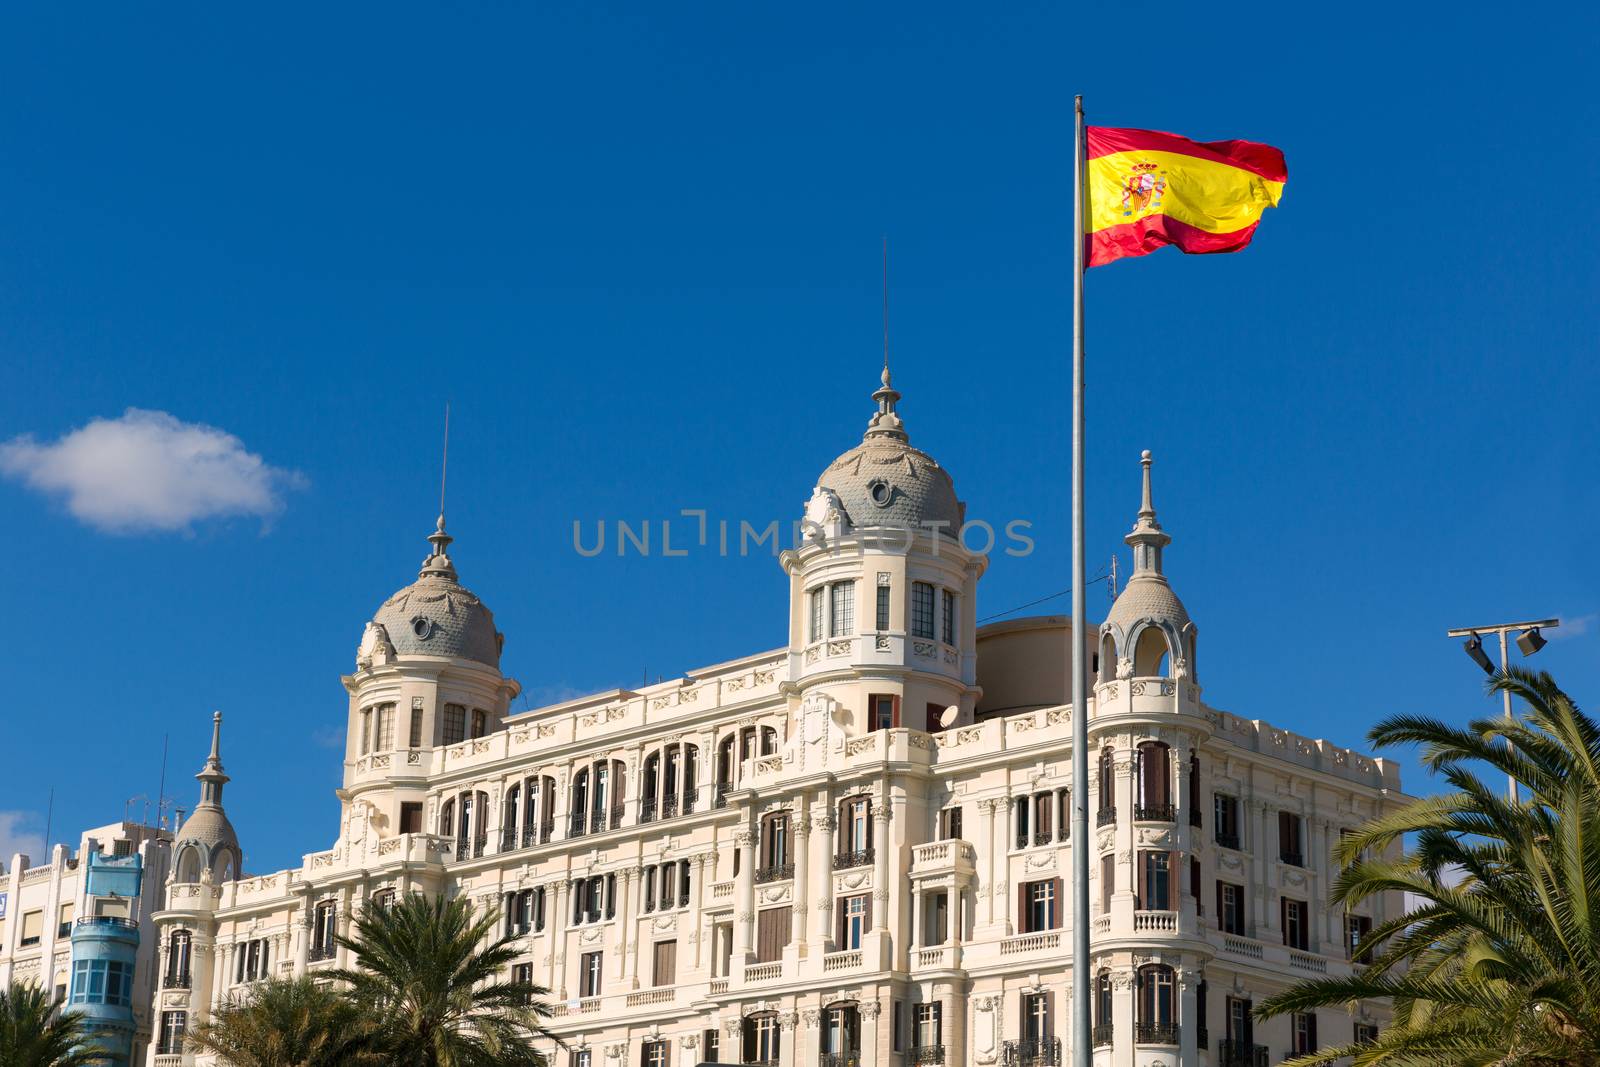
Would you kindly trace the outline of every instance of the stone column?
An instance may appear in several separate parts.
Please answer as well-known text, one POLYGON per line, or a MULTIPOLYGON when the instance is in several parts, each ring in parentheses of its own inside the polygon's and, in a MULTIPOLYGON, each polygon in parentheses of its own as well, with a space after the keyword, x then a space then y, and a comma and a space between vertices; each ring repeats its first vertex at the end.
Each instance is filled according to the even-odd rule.
POLYGON ((700 854, 691 860, 691 869, 694 873, 694 909, 692 915, 694 934, 694 953, 693 966, 698 973, 703 967, 703 946, 707 938, 708 927, 705 915, 706 884, 714 872, 714 856, 710 854, 700 854))
POLYGON ((1135 1039, 1136 1010, 1134 992, 1134 973, 1131 968, 1122 968, 1115 973, 1113 979, 1113 1044, 1110 1062, 1113 1067, 1134 1067, 1136 1046, 1135 1039))
POLYGON ((820 798, 820 811, 812 821, 811 846, 814 852, 813 859, 811 897, 815 902, 812 906, 816 913, 814 922, 808 919, 808 955, 821 955, 826 951, 833 927, 831 922, 832 900, 832 858, 836 820, 832 799, 824 789, 820 798))
POLYGON ((993 798, 990 802, 992 840, 994 844, 995 864, 992 885, 992 899, 996 913, 994 918, 999 936, 1009 936, 1012 931, 1010 908, 1008 829, 1006 822, 1009 818, 1010 809, 1009 798, 993 798))
POLYGON ((629 868, 616 873, 616 882, 621 898, 617 911, 618 921, 616 938, 617 950, 621 957, 624 983, 629 990, 638 988, 637 968, 638 932, 632 912, 632 898, 631 885, 636 876, 642 877, 637 869, 629 868))
POLYGON ((798 958, 804 956, 808 900, 811 823, 802 797, 797 806, 792 828, 795 836, 793 890, 793 904, 791 910, 791 926, 790 945, 791 953, 798 958))
POLYGON ((1198 1029, 1206 1022, 1198 1016, 1198 1001, 1197 990, 1201 975, 1196 970, 1186 967, 1179 967, 1176 974, 1180 999, 1177 1013, 1180 1035, 1180 1063, 1199 1063, 1198 1029))
POLYGON ((872 924, 868 943, 872 948, 862 956, 864 965, 873 970, 894 967, 893 942, 889 928, 889 915, 892 898, 889 890, 890 880, 889 858, 893 845, 890 836, 890 799, 885 795, 874 802, 872 813, 874 824, 874 872, 871 911, 872 924))
POLYGON ((892 1062, 886 1034, 880 1041, 879 1024, 881 1006, 877 999, 861 1002, 859 1008, 861 1023, 861 1063, 866 1064, 880 1064, 892 1062))
POLYGON ((1251 936, 1264 940, 1268 938, 1273 924, 1269 919, 1266 908, 1268 871, 1272 869, 1268 859, 1269 840, 1266 830, 1266 804, 1252 798, 1248 803, 1247 836, 1252 839, 1247 842, 1251 857, 1251 884, 1247 889, 1247 906, 1251 909, 1252 921, 1249 928, 1251 936))
POLYGON ((978 817, 973 824, 976 831, 973 841, 976 857, 978 893, 985 901, 982 919, 985 925, 993 924, 995 917, 995 908, 993 887, 997 879, 997 867, 993 851, 992 832, 992 801, 985 799, 976 802, 978 817))
MULTIPOLYGON (((796 1011, 784 1011, 779 1016, 780 1033, 779 1046, 779 1067, 795 1067, 802 1062, 797 1057, 796 1044, 799 1032, 797 1024, 799 1017, 796 1011)), ((731 1055, 722 1057, 724 1062, 731 1063, 735 1062, 731 1055)), ((742 1059, 742 1050, 739 1050, 739 1058, 742 1059)))
POLYGON ((564 964, 565 934, 569 904, 570 881, 564 878, 551 884, 547 892, 547 905, 553 905, 553 912, 547 912, 547 927, 549 934, 547 963, 549 978, 545 986, 557 994, 556 1000, 566 1001, 566 978, 564 964))
POLYGON ((755 897, 753 875, 757 860, 756 853, 757 833, 748 827, 735 833, 735 845, 743 851, 739 872, 735 880, 736 913, 734 954, 742 964, 750 962, 754 951, 755 897))

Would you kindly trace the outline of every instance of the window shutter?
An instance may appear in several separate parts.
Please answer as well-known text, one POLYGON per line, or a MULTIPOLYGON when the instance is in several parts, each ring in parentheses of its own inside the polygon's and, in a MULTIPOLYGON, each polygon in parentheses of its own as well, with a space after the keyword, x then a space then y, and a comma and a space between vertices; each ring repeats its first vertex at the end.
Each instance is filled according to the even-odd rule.
POLYGON ((1289 908, 1288 898, 1280 897, 1280 925, 1283 944, 1288 945, 1290 941, 1288 925, 1287 920, 1289 908))
POLYGON ((1319 1047, 1317 1032, 1317 1016, 1314 1010, 1308 1014, 1308 1025, 1307 1029, 1308 1043, 1307 1052, 1314 1051, 1319 1047))
POLYGON ((1241 1036, 1242 1042, 1247 1046, 1253 1045, 1253 1000, 1247 998, 1244 1002, 1244 1013, 1243 1032, 1241 1036))
POLYGON ((863 925, 866 930, 871 930, 873 927, 873 897, 871 893, 864 894, 864 906, 863 925))
POLYGON ((869 850, 874 847, 874 829, 875 823, 872 798, 868 797, 864 802, 865 814, 865 832, 866 846, 869 850))
POLYGON ((1023 933, 1035 932, 1031 924, 1031 915, 1029 907, 1029 883, 1019 883, 1018 888, 1017 919, 1014 925, 1017 930, 1023 933))
POLYGON ((1216 919, 1219 929, 1226 930, 1226 914, 1224 908, 1224 898, 1223 883, 1219 880, 1215 884, 1216 896, 1216 919))
POLYGON ((891 725, 895 728, 901 727, 901 698, 898 694, 891 697, 891 725))
POLYGON ((1052 898, 1050 924, 1051 929, 1060 929, 1063 925, 1063 881, 1060 877, 1052 878, 1052 898))

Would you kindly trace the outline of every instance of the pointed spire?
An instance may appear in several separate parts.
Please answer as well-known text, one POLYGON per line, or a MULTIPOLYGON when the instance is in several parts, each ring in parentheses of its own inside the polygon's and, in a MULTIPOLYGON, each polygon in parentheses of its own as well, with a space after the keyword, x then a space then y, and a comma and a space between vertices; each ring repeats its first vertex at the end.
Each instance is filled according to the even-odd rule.
POLYGON ((222 714, 219 710, 213 713, 213 729, 210 753, 201 771, 195 776, 202 784, 200 807, 221 807, 222 786, 231 779, 224 772, 220 754, 220 734, 222 714))
POLYGON ((419 573, 419 578, 433 577, 451 581, 457 581, 457 575, 446 549, 455 539, 446 533, 444 514, 441 512, 437 520, 435 532, 426 539, 433 545, 430 556, 425 560, 419 573))
POLYGON ((892 437, 901 440, 908 440, 902 420, 896 411, 896 404, 902 395, 892 387, 890 371, 886 360, 880 377, 881 385, 872 395, 872 399, 877 403, 878 409, 869 422, 865 437, 883 436, 892 437))
POLYGON ((1142 575, 1162 576, 1161 552, 1172 539, 1163 531, 1157 519, 1152 492, 1152 453, 1145 449, 1141 454, 1142 478, 1142 499, 1136 522, 1132 530, 1124 539, 1134 550, 1134 577, 1142 575))

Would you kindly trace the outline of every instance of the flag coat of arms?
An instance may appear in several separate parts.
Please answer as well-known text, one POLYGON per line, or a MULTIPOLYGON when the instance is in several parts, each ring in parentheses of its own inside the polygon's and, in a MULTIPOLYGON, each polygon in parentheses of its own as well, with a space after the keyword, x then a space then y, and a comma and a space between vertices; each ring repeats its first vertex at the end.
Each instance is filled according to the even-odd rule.
POLYGON ((1187 254, 1233 252, 1249 245, 1264 210, 1278 204, 1287 178, 1283 152, 1263 144, 1239 140, 1204 143, 1157 131, 1089 126, 1086 132, 1086 265, 1095 267, 1125 257, 1145 255, 1170 243, 1187 254))

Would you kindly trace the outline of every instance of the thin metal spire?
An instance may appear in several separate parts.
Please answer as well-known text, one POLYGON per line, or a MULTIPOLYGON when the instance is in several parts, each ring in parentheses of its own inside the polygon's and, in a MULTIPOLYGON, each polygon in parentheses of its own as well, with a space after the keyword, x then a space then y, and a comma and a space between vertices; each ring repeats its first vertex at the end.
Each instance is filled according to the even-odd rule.
POLYGON ((450 406, 447 400, 445 406, 441 477, 441 485, 439 515, 442 523, 445 512, 446 488, 447 483, 449 424, 450 406))
POLYGON ((885 233, 882 240, 882 276, 883 330, 883 380, 885 385, 889 385, 889 305, 887 259, 887 237, 885 233))

